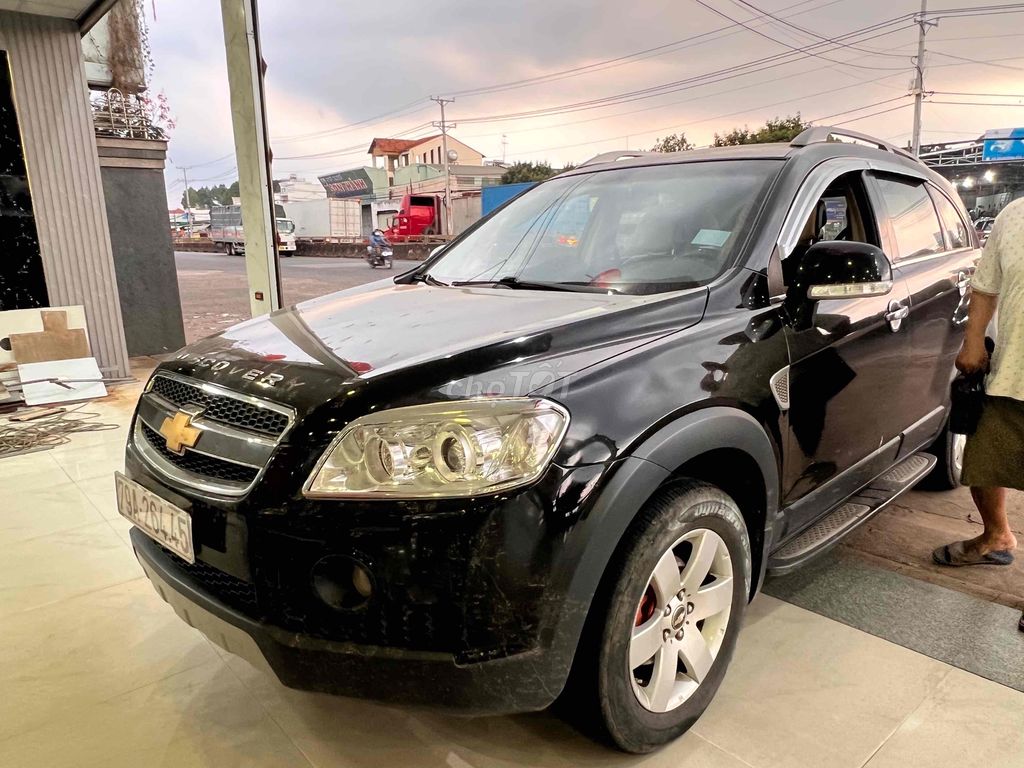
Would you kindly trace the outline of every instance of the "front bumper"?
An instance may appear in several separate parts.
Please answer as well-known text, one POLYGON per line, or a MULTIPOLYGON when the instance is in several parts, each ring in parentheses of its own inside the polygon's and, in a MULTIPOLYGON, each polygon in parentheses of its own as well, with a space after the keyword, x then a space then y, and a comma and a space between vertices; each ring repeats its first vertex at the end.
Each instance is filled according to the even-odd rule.
POLYGON ((558 676, 552 668, 562 666, 548 657, 549 653, 539 648, 497 659, 460 665, 450 653, 408 650, 333 641, 293 632, 252 618, 224 604, 203 590, 200 584, 179 569, 157 544, 136 528, 131 530, 131 540, 138 560, 157 591, 185 622, 197 629, 217 645, 275 676, 282 684, 293 688, 398 703, 441 707, 466 714, 500 714, 543 709, 551 704, 562 685, 550 685, 558 676))

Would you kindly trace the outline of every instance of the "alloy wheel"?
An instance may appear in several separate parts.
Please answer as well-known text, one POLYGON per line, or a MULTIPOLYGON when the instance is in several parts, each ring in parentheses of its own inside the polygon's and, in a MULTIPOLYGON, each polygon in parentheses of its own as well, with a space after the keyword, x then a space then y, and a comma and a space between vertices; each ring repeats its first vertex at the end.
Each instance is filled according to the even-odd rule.
POLYGON ((958 485, 962 474, 965 446, 968 436, 961 434, 952 434, 952 459, 954 479, 958 485))
POLYGON ((694 529, 681 537, 659 558, 638 606, 629 646, 629 670, 634 694, 641 705, 652 712, 663 713, 677 708, 690 698, 710 671, 724 641, 729 622, 733 597, 733 567, 727 546, 721 536, 709 529, 694 529))

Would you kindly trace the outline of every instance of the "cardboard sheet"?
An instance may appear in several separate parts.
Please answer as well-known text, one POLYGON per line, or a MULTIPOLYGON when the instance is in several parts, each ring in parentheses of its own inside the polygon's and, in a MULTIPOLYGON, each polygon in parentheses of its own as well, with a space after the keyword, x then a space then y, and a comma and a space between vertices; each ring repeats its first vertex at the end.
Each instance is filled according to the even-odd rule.
POLYGON ((24 383, 36 380, 54 378, 67 380, 86 379, 102 379, 95 357, 25 364, 18 366, 18 373, 23 385, 23 395, 27 405, 41 405, 104 397, 107 393, 105 385, 101 382, 81 382, 67 381, 67 388, 55 383, 44 382, 34 384, 24 383))
POLYGON ((44 332, 43 312, 60 311, 65 313, 67 320, 67 329, 86 329, 85 313, 83 306, 65 306, 34 309, 11 310, 0 312, 0 365, 17 362, 11 349, 10 336, 14 334, 31 334, 44 332))

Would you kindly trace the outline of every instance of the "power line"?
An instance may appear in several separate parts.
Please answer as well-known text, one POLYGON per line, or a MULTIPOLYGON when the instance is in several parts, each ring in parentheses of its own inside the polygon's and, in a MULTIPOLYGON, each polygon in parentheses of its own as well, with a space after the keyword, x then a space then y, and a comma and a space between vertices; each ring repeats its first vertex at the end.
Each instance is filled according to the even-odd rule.
POLYGON ((1024 99, 1024 94, 983 93, 971 92, 930 91, 930 93, 939 95, 956 96, 985 97, 992 97, 1013 98, 1024 99))
POLYGON ((793 23, 784 18, 776 16, 745 0, 731 0, 735 3, 745 7, 759 15, 769 17, 777 22, 800 32, 807 36, 821 40, 826 42, 835 43, 841 46, 852 50, 869 53, 873 55, 880 55, 903 59, 901 55, 884 52, 872 51, 852 45, 824 36, 793 23))
POLYGON ((933 104, 953 105, 964 106, 980 106, 1003 107, 1024 107, 1024 103, 1018 104, 1007 103, 985 102, 947 101, 935 100, 928 103, 933 104))
MULTIPOLYGON (((698 45, 713 41, 716 35, 724 37, 738 33, 733 28, 740 25, 734 23, 728 25, 657 46, 586 65, 514 81, 453 92, 452 96, 465 97, 487 93, 492 93, 551 82, 605 70, 653 57, 670 54, 691 46, 684 44, 693 42, 698 45)), ((810 10, 819 10, 837 4, 843 0, 833 0, 799 12, 804 13, 810 10)), ((814 0, 804 0, 779 9, 778 13, 811 3, 814 0)))
MULTIPOLYGON (((930 50, 931 53, 964 62, 1017 71, 1024 71, 1024 67, 1010 65, 997 63, 996 60, 985 61, 957 55, 935 50, 930 50)), ((1007 60, 1019 59, 1024 57, 1011 57, 1007 60)))
MULTIPOLYGON (((905 69, 905 67, 880 67, 868 65, 850 64, 846 62, 829 58, 821 54, 809 50, 824 43, 819 43, 807 46, 797 47, 769 35, 743 21, 738 20, 719 10, 703 0, 692 0, 707 10, 748 30, 770 41, 783 46, 797 53, 808 53, 812 56, 834 64, 845 65, 865 69, 897 71, 905 69)), ((826 38, 820 38, 828 44, 835 44, 839 46, 845 46, 846 44, 826 38)))
MULTIPOLYGON (((665 130, 686 130, 697 125, 749 113, 754 110, 763 109, 835 92, 842 89, 828 89, 828 90, 805 95, 741 110, 686 123, 647 130, 643 132, 653 134, 665 130)), ((573 148, 625 138, 629 135, 636 135, 635 131, 633 134, 604 137, 574 144, 548 147, 527 152, 513 153, 512 156, 520 156, 561 149, 573 148)), ((879 104, 892 102, 887 100, 873 104, 864 105, 821 118, 816 118, 807 122, 817 122, 832 116, 839 115, 866 109, 879 104)), ((846 87, 853 87, 864 83, 857 83, 846 87)))
POLYGON ((837 127, 854 122, 907 108, 913 105, 910 103, 902 105, 860 116, 839 122, 832 124, 837 127))
MULTIPOLYGON (((675 81, 581 102, 550 106, 533 110, 495 115, 460 118, 461 123, 495 122, 553 115, 605 107, 655 97, 715 83, 793 63, 811 57, 810 53, 799 55, 791 51, 749 61, 675 81)), ((865 32, 874 31, 906 19, 906 15, 848 33, 842 37, 862 36, 865 32)), ((898 29, 881 32, 865 39, 872 39, 894 33, 911 27, 907 25, 898 29)))
MULTIPOLYGON (((770 83, 776 83, 789 79, 806 75, 819 70, 818 69, 804 70, 783 76, 768 79, 725 90, 717 90, 713 93, 700 95, 633 110, 579 120, 569 121, 518 130, 517 134, 568 126, 616 118, 664 108, 743 91, 770 83)), ((816 95, 827 95, 854 87, 876 84, 891 87, 882 82, 899 76, 895 74, 869 80, 858 80, 853 83, 833 88, 800 98, 810 98, 816 95)), ((484 134, 477 134, 460 137, 464 139, 482 138, 500 135, 497 131, 484 134)), ((795 98, 775 104, 789 103, 795 98)))

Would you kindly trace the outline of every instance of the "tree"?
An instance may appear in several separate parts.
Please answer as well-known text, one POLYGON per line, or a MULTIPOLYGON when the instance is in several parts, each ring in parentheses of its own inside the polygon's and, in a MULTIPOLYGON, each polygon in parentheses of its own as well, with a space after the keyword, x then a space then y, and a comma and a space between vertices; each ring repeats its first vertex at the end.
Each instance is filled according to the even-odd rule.
MULTIPOLYGON (((228 187, 222 184, 211 187, 201 187, 197 189, 189 186, 188 201, 192 208, 201 209, 209 208, 213 205, 231 205, 232 197, 240 197, 239 182, 236 181, 228 187)), ((181 200, 181 205, 186 208, 186 197, 183 192, 181 200)))
POLYGON ((650 151, 659 152, 674 152, 685 151, 693 149, 693 145, 686 137, 684 133, 680 132, 681 133, 668 135, 664 138, 658 138, 650 151))
POLYGON ((717 147, 779 142, 789 142, 810 125, 802 120, 802 116, 798 112, 796 116, 778 117, 767 120, 764 126, 753 131, 747 127, 735 128, 727 133, 720 135, 716 132, 713 144, 717 147))
POLYGON ((530 162, 517 162, 505 170, 501 178, 501 184, 508 184, 543 181, 553 176, 558 172, 545 162, 536 163, 530 162))

